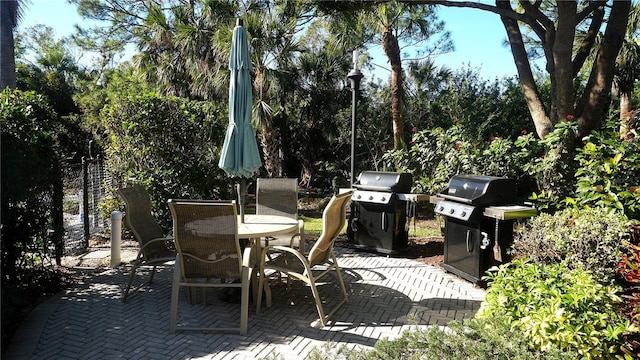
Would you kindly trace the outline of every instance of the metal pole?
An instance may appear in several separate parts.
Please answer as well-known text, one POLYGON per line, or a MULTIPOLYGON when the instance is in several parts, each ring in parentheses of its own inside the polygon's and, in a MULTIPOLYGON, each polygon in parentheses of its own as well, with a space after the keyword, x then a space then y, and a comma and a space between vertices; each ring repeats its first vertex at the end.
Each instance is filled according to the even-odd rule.
POLYGON ((121 236, 123 213, 119 211, 113 211, 111 214, 111 248, 110 267, 114 268, 120 265, 121 261, 121 236))
POLYGON ((84 248, 87 249, 89 245, 90 232, 89 219, 89 209, 88 186, 88 162, 86 158, 82 156, 83 185, 82 183, 83 189, 82 209, 83 218, 82 216, 84 235, 84 248))
POLYGON ((354 50, 353 59, 354 63, 354 67, 346 77, 351 81, 352 95, 352 116, 351 139, 351 149, 350 184, 352 186, 355 182, 355 172, 356 150, 357 119, 357 104, 360 82, 363 76, 359 69, 357 67, 357 60, 358 54, 357 50, 354 50))

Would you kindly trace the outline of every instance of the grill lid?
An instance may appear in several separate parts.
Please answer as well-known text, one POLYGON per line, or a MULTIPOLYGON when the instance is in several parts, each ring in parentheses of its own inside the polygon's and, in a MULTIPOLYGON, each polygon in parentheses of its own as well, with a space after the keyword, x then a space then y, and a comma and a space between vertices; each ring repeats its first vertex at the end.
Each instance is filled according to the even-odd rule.
POLYGON ((500 177, 476 175, 458 175, 451 178, 447 189, 440 193, 440 196, 452 200, 475 205, 499 205, 513 203, 516 199, 517 195, 515 179, 500 177))
POLYGON ((391 191, 399 193, 408 193, 411 191, 412 181, 412 175, 408 173, 386 172, 368 171, 362 171, 353 187, 360 190, 383 191, 391 191))

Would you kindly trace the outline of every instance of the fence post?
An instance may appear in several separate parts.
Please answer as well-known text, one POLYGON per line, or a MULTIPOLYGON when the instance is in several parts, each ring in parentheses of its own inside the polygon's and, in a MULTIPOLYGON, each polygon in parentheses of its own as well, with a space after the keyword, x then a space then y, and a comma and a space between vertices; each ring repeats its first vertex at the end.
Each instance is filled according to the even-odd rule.
POLYGON ((82 183, 83 189, 83 216, 84 240, 84 245, 85 249, 89 247, 90 230, 89 221, 89 210, 88 177, 88 162, 86 158, 82 156, 83 185, 82 183))
POLYGON ((123 213, 119 211, 113 211, 111 214, 111 245, 110 243, 111 250, 110 267, 114 268, 121 264, 121 234, 123 213))

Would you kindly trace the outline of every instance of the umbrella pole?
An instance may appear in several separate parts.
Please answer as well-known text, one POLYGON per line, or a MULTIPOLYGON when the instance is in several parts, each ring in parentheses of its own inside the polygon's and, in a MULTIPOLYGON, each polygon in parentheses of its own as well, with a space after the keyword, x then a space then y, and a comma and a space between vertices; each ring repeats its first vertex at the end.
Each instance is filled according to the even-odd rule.
POLYGON ((244 223, 245 218, 244 217, 245 213, 244 212, 244 197, 246 193, 247 189, 246 188, 246 180, 245 178, 241 178, 238 183, 237 186, 238 199, 240 216, 240 223, 244 223))

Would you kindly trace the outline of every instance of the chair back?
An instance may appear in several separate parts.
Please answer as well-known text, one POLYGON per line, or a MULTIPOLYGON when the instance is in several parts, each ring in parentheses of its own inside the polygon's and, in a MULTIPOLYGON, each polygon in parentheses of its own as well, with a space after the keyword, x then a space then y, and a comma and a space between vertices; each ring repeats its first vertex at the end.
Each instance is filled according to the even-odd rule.
POLYGON ((141 248, 145 248, 145 256, 152 257, 154 252, 164 253, 166 249, 164 245, 159 243, 146 247, 147 243, 152 240, 165 237, 165 234, 162 228, 153 216, 151 212, 151 200, 145 188, 141 185, 134 185, 130 187, 118 189, 118 194, 125 200, 126 210, 125 217, 127 226, 133 233, 140 244, 141 248))
POLYGON ((242 258, 238 235, 236 204, 232 201, 228 202, 197 200, 181 200, 169 199, 169 205, 173 219, 173 231, 183 279, 214 278, 235 279, 240 278, 242 270, 242 258))
POLYGON ((346 205, 354 190, 352 190, 333 196, 323 211, 322 220, 322 233, 308 254, 309 265, 312 266, 325 263, 329 260, 334 243, 343 228, 346 221, 346 205))
POLYGON ((298 219, 298 180, 291 178, 258 178, 256 188, 256 214, 263 215, 274 215, 283 216, 295 219, 298 219))

